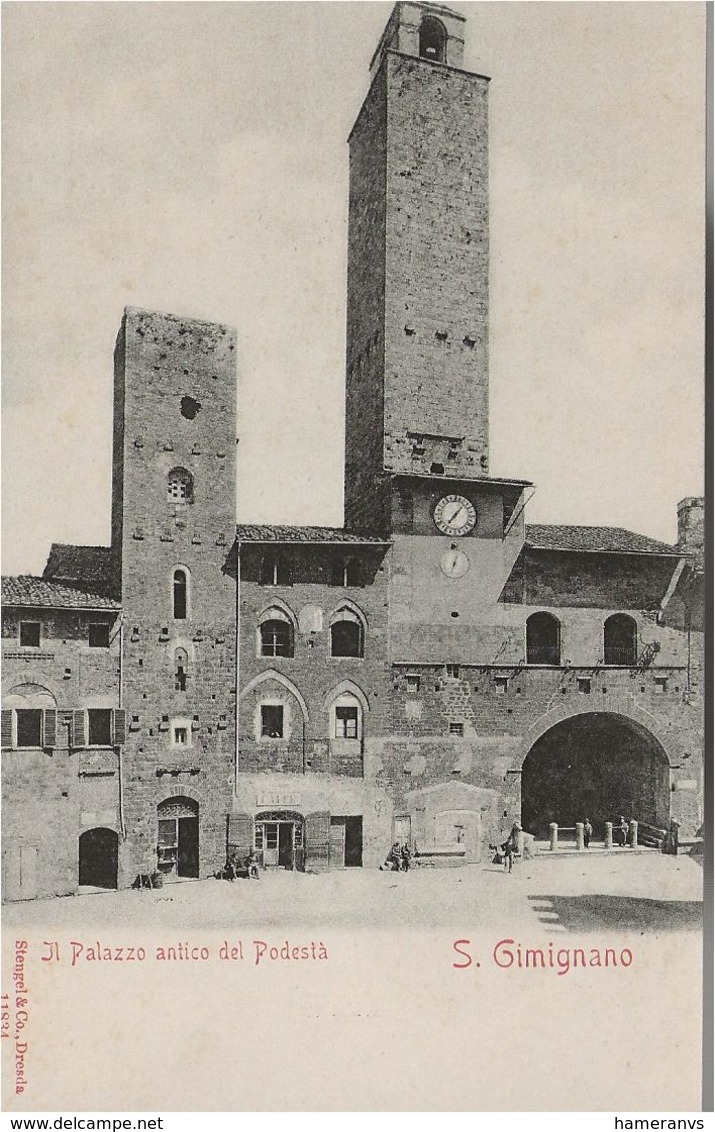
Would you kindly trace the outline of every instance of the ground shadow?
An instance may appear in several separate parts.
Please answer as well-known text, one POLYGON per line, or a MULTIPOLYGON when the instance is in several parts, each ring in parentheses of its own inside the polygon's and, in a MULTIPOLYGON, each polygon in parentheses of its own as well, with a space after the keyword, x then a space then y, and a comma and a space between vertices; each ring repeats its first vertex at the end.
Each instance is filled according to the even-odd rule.
POLYGON ((701 901, 675 901, 594 894, 573 896, 533 895, 528 897, 531 908, 542 923, 561 927, 569 931, 582 932, 603 930, 631 932, 698 931, 702 929, 703 907, 701 901))

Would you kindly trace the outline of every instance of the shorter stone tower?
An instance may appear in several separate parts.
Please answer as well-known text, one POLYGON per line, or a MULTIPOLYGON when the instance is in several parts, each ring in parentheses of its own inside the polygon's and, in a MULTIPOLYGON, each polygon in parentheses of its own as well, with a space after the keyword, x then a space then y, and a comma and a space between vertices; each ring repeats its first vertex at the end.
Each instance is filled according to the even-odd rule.
POLYGON ((122 779, 124 821, 132 833, 130 860, 125 861, 125 879, 158 869, 170 876, 200 876, 223 864, 227 815, 230 810, 235 752, 235 582, 223 569, 235 536, 236 481, 235 476, 236 345, 234 332, 222 326, 136 309, 126 309, 116 346, 112 552, 121 583, 124 646, 121 693, 128 720, 122 779))

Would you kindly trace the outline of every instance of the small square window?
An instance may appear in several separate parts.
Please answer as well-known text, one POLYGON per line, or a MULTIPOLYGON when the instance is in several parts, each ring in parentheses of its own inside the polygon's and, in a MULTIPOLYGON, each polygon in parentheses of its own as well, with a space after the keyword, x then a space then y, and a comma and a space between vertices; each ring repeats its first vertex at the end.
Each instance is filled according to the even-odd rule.
POLYGON ((579 694, 587 695, 591 693, 591 680, 587 678, 577 678, 577 686, 579 694))
POLYGON ((40 644, 41 624, 38 622, 20 622, 20 647, 28 647, 39 648, 40 644))
POLYGON ((111 746, 111 727, 112 713, 111 709, 88 709, 88 746, 111 746))
POLYGON ((463 736, 464 732, 464 724, 460 722, 449 722, 449 734, 456 736, 463 736))
POLYGON ((408 690, 415 692, 418 692, 420 689, 420 676, 416 674, 408 674, 406 682, 408 690))
POLYGON ((110 640, 110 627, 108 623, 90 623, 89 628, 89 646, 93 648, 109 648, 110 640))
POLYGON ((280 739, 284 737, 284 709, 282 705, 271 705, 263 704, 261 707, 261 736, 265 738, 280 739))
POLYGON ((188 746, 188 727, 181 725, 173 727, 173 743, 177 746, 188 746))
POLYGON ((657 694, 663 694, 667 692, 668 683, 668 679, 665 677, 656 677, 654 684, 654 689, 657 694))
POLYGON ((446 664, 446 673, 447 677, 451 678, 458 679, 460 675, 460 666, 455 664, 446 664))
POLYGON ((508 677, 495 677, 494 683, 495 685, 495 692, 498 694, 506 694, 508 686, 508 677))
POLYGON ((42 713, 41 709, 17 709, 16 714, 16 722, 17 726, 16 737, 16 747, 21 748, 36 748, 41 746, 42 713))

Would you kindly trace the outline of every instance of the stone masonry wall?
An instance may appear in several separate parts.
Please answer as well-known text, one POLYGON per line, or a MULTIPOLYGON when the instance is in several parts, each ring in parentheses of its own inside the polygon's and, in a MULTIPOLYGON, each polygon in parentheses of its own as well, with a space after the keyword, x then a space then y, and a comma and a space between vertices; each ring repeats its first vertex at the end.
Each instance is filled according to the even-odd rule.
POLYGON ((224 864, 227 815, 231 807, 235 746, 235 582, 223 569, 235 535, 235 334, 223 326, 128 309, 116 356, 115 379, 124 392, 114 402, 124 406, 123 446, 122 596, 125 625, 124 701, 129 721, 125 754, 125 803, 131 836, 123 865, 125 883, 157 866, 157 804, 171 796, 183 795, 199 803, 200 875, 205 875, 224 864), (182 503, 167 500, 167 476, 177 466, 193 475, 193 503, 182 503), (173 618, 172 575, 178 565, 190 574, 188 616, 183 620, 173 618), (188 653, 188 676, 185 692, 175 688, 175 649, 188 653), (172 745, 171 723, 174 719, 188 721, 191 742, 183 748, 172 745))
POLYGON ((445 464, 448 458, 454 475, 478 477, 488 472, 488 79, 392 52, 387 55, 387 216, 385 354, 385 467, 396 472, 430 471, 433 463, 445 464))
POLYGON ((23 610, 10 607, 3 609, 2 624, 3 668, 3 706, 7 696, 22 685, 35 684, 50 691, 58 708, 56 744, 52 749, 4 749, 2 778, 4 894, 13 899, 13 874, 18 874, 19 854, 35 851, 36 896, 43 897, 76 892, 78 885, 78 839, 83 830, 99 825, 119 831, 118 755, 114 747, 70 750, 69 718, 72 710, 90 707, 117 708, 119 701, 119 622, 115 612, 36 609, 23 610), (39 621, 42 627, 40 649, 19 647, 19 621, 39 621), (89 622, 110 622, 110 648, 89 648, 88 641, 89 622))

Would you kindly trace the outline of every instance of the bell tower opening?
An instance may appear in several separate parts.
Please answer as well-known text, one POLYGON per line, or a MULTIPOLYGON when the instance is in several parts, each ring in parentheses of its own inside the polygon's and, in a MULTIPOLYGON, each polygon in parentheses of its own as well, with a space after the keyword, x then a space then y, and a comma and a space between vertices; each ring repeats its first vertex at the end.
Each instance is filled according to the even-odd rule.
POLYGON ((419 53, 420 57, 436 62, 442 63, 446 62, 446 52, 447 34, 443 23, 434 16, 424 15, 420 26, 419 41, 419 53))

